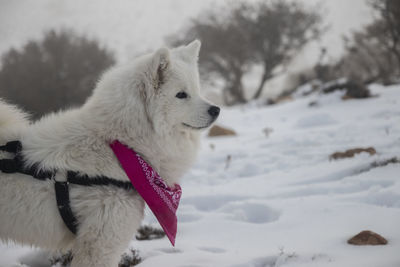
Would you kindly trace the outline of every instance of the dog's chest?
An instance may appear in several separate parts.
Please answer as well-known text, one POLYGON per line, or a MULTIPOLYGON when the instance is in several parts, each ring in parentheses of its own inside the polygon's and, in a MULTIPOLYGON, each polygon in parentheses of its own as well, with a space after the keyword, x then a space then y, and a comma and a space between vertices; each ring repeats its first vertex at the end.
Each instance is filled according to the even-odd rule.
POLYGON ((179 180, 183 175, 191 166, 195 161, 199 146, 198 138, 186 138, 175 144, 175 146, 171 146, 161 158, 160 163, 160 173, 169 186, 179 182, 179 180))

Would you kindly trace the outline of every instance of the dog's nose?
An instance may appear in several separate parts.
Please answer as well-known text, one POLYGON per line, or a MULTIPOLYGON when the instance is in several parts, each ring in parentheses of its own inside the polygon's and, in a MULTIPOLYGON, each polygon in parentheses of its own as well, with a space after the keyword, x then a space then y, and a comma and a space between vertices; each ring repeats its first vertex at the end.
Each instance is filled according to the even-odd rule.
POLYGON ((218 116, 220 112, 220 108, 216 106, 211 106, 208 110, 209 115, 210 115, 215 118, 216 117, 218 116))

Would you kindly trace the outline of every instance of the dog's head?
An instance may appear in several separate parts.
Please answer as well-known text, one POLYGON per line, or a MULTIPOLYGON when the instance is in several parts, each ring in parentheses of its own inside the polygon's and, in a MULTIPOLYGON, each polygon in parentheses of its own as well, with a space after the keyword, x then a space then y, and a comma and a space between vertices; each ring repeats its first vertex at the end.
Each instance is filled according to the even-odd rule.
POLYGON ((172 127, 183 130, 197 130, 206 128, 212 124, 218 117, 220 109, 204 100, 200 94, 199 76, 197 62, 201 43, 197 40, 187 45, 170 50, 166 48, 162 48, 155 52, 152 56, 150 67, 150 72, 152 73, 151 80, 146 83, 144 90, 144 96, 149 106, 148 112, 154 123, 155 127, 172 127))
POLYGON ((188 45, 172 49, 162 48, 153 53, 137 58, 134 63, 122 67, 118 67, 105 74, 99 83, 89 103, 95 103, 99 110, 103 106, 108 106, 107 110, 114 119, 129 127, 143 127, 143 121, 138 125, 138 119, 145 119, 147 124, 155 131, 161 133, 177 131, 197 131, 208 127, 217 119, 220 109, 209 103, 201 97, 200 92, 198 65, 198 59, 201 42, 196 40, 188 45))

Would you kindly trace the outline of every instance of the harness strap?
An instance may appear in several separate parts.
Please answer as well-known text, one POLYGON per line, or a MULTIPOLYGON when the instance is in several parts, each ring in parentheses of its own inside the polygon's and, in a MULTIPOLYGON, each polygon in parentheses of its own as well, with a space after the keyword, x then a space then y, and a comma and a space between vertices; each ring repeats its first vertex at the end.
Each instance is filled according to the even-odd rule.
POLYGON ((57 205, 60 215, 63 220, 65 224, 72 233, 76 235, 77 231, 78 222, 72 211, 70 204, 69 191, 68 182, 63 182, 55 181, 55 189, 57 205))
POLYGON ((11 153, 15 153, 19 152, 22 148, 22 146, 20 142, 18 141, 11 141, 2 146, 0 146, 0 150, 2 150, 11 153))
POLYGON ((0 162, 0 171, 4 172, 5 173, 14 173, 18 172, 23 174, 28 175, 40 180, 52 179, 55 175, 55 171, 39 170, 37 164, 30 167, 23 167, 23 160, 20 154, 18 154, 12 159, 1 159, 0 162))
POLYGON ((104 176, 100 176, 90 177, 87 175, 81 175, 77 172, 72 171, 68 171, 67 174, 67 181, 72 184, 75 184, 85 186, 96 186, 94 185, 103 186, 110 185, 121 188, 127 190, 135 189, 131 183, 132 182, 127 182, 109 178, 109 177, 104 176))
POLYGON ((55 190, 57 205, 60 215, 68 229, 74 234, 76 234, 78 229, 78 220, 74 215, 70 205, 69 188, 69 184, 73 184, 85 186, 103 186, 110 185, 127 190, 135 189, 130 182, 126 182, 103 176, 97 176, 91 177, 87 175, 81 175, 77 172, 71 171, 67 171, 67 181, 63 182, 53 179, 57 173, 56 171, 40 170, 37 163, 30 167, 24 167, 22 155, 19 153, 22 149, 22 144, 18 141, 12 141, 3 146, 0 146, 0 150, 16 154, 13 159, 0 159, 0 171, 7 173, 20 173, 31 176, 36 179, 41 180, 46 180, 50 179, 54 180, 55 190))

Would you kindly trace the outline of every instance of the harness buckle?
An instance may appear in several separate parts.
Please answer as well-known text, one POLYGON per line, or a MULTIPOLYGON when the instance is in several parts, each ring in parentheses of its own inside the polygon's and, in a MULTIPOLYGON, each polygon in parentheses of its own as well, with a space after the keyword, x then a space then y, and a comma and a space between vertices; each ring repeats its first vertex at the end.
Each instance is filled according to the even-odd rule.
POLYGON ((51 179, 52 180, 55 182, 62 183, 66 183, 64 184, 69 185, 69 182, 65 171, 54 171, 52 176, 51 179))
POLYGON ((13 173, 17 172, 18 168, 18 165, 15 159, 1 159, 0 162, 0 170, 5 173, 13 173))
POLYGON ((20 141, 11 141, 4 144, 6 145, 0 146, 0 150, 6 151, 7 152, 16 154, 17 153, 22 150, 22 146, 20 141))

